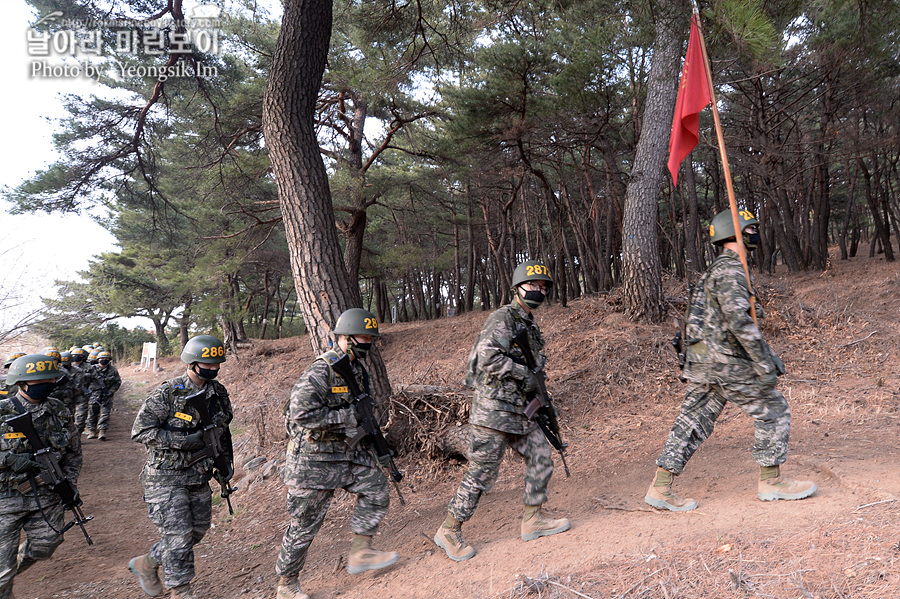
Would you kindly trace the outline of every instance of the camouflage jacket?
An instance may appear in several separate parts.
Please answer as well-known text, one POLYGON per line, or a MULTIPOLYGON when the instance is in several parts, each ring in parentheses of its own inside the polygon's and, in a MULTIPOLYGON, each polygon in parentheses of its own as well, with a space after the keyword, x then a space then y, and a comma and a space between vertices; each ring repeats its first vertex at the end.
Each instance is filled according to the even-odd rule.
POLYGON ((547 358, 541 352, 545 344, 538 325, 515 299, 509 304, 498 309, 489 316, 469 355, 467 362, 465 385, 475 389, 470 412, 470 423, 512 434, 526 434, 536 426, 524 416, 524 408, 530 402, 523 389, 523 381, 529 373, 521 349, 510 341, 524 328, 528 331, 529 343, 539 367, 543 368, 547 358))
POLYGON ((60 370, 62 376, 57 383, 56 387, 51 395, 61 400, 72 411, 83 395, 84 375, 82 369, 75 365, 70 364, 65 366, 61 365, 60 370))
MULTIPOLYGON (((186 437, 201 429, 200 416, 196 410, 186 404, 186 398, 200 390, 185 373, 163 383, 145 400, 136 417, 132 431, 132 440, 145 444, 148 452, 148 458, 142 477, 145 483, 155 483, 185 485, 199 484, 209 481, 212 475, 213 459, 206 458, 192 466, 188 466, 193 452, 183 449, 186 437)), ((206 383, 204 387, 211 417, 215 425, 225 428, 221 439, 223 448, 233 462, 233 451, 229 425, 233 418, 233 411, 228 392, 222 384, 214 380, 206 383)))
POLYGON ((0 400, 6 399, 11 395, 15 395, 17 391, 15 385, 9 385, 6 381, 6 375, 4 374, 0 379, 0 400))
MULTIPOLYGON (((75 485, 82 466, 82 455, 80 439, 75 427, 72 415, 62 402, 52 397, 36 405, 20 395, 14 396, 26 412, 31 413, 33 423, 38 435, 47 447, 51 447, 61 455, 59 463, 65 477, 75 485)), ((20 414, 12 398, 0 400, 0 452, 33 453, 35 450, 23 435, 14 431, 6 421, 20 414)), ((8 497, 17 493, 16 488, 28 481, 27 473, 16 474, 5 466, 0 465, 0 497, 8 497)), ((39 494, 53 494, 52 488, 39 486, 39 494)), ((25 494, 33 493, 29 489, 25 494)))
POLYGON ((121 385, 121 378, 116 368, 110 363, 105 369, 98 364, 92 368, 90 378, 88 390, 91 400, 102 404, 112 398, 121 385))
POLYGON ((692 291, 686 317, 686 362, 683 378, 695 382, 708 382, 711 373, 726 374, 732 381, 751 381, 780 370, 780 360, 763 338, 750 313, 750 293, 744 272, 737 253, 727 248, 713 263, 692 291))
MULTIPOLYGON (((320 356, 307 368, 293 388, 289 400, 284 409, 287 433, 290 439, 287 450, 284 480, 287 485, 305 488, 341 488, 340 473, 345 472, 347 462, 365 466, 377 467, 376 462, 367 444, 363 442, 351 451, 346 442, 357 434, 358 422, 347 384, 329 367, 329 361, 343 357, 344 352, 337 348, 320 356)), ((360 389, 367 389, 367 372, 359 360, 352 360, 351 364, 360 389)))

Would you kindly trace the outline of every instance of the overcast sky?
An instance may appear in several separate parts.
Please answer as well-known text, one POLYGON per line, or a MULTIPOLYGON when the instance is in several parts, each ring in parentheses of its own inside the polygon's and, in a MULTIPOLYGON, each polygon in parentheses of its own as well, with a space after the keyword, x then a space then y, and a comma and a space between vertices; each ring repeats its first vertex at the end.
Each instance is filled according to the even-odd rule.
MULTIPOLYGON (((0 165, 0 187, 13 188, 28 177, 52 163, 57 158, 52 145, 53 119, 64 115, 59 93, 89 93, 99 87, 89 79, 61 79, 30 77, 30 64, 34 59, 28 52, 26 34, 32 18, 30 8, 23 0, 5 0, 4 17, 0 22, 0 42, 4 59, 4 93, 0 94, 0 114, 4 114, 5 150, 0 165)), ((4 203, 0 212, 0 257, 3 261, 2 287, 17 286, 35 298, 34 305, 40 306, 37 296, 54 296, 54 279, 75 279, 77 271, 85 269, 92 255, 115 249, 114 237, 87 217, 74 215, 11 215, 5 212, 9 206, 4 203)))

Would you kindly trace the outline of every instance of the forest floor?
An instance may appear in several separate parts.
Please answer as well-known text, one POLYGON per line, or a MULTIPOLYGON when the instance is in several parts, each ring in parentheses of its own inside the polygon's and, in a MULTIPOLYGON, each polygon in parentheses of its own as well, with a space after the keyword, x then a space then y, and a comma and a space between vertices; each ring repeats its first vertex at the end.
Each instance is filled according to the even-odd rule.
MULTIPOLYGON (((407 503, 401 507, 392 488, 392 505, 374 545, 401 553, 401 561, 386 570, 351 576, 345 570, 353 496, 338 492, 301 575, 302 587, 315 599, 398 598, 484 599, 505 597, 702 599, 749 597, 788 599, 895 599, 900 596, 900 473, 897 467, 900 387, 900 266, 862 256, 818 273, 759 275, 757 281, 766 311, 762 330, 788 366, 779 386, 792 407, 791 447, 784 474, 818 483, 816 495, 802 501, 760 502, 756 497, 757 468, 751 458, 753 422, 735 407, 726 407, 711 438, 701 447, 675 485, 680 494, 698 499, 699 509, 685 513, 658 512, 642 501, 654 472, 654 462, 678 411, 683 393, 669 343, 686 295, 684 283, 665 282, 672 305, 668 322, 656 326, 627 321, 617 293, 542 308, 537 315, 547 341, 549 387, 558 405, 572 473, 567 479, 558 461, 550 487, 549 510, 572 520, 570 532, 525 543, 519 537, 522 490, 522 461, 506 457, 498 481, 463 531, 478 555, 463 563, 452 562, 430 541, 464 472, 466 462, 441 455, 435 429, 465 422, 466 399, 460 384, 465 357, 488 313, 480 312, 437 321, 383 325, 382 350, 395 391, 389 437, 408 450, 397 461, 406 475, 400 486, 407 503), (399 391, 409 385, 430 385, 425 396, 399 391)), ((258 341, 227 360, 222 378, 236 407, 237 492, 233 495, 234 517, 219 501, 214 508, 214 527, 196 550, 198 598, 274 597, 274 563, 287 522, 285 488, 276 473, 286 448, 280 411, 293 383, 313 357, 305 337, 273 341, 258 341)), ((85 464, 79 484, 95 545, 89 548, 75 528, 55 555, 14 579, 18 598, 136 598, 145 596, 126 568, 130 558, 146 552, 157 536, 148 519, 139 478, 145 451, 128 437, 139 402, 161 381, 182 373, 182 363, 167 358, 156 374, 121 366, 124 384, 117 397, 109 440, 84 442, 85 464)))

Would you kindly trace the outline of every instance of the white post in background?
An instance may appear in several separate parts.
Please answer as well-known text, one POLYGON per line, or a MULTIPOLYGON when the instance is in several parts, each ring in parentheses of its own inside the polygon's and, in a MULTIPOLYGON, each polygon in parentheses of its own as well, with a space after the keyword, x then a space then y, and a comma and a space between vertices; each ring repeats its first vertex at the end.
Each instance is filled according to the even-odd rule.
POLYGON ((156 368, 157 356, 157 342, 144 342, 142 350, 141 364, 139 368, 141 370, 145 370, 149 368, 154 372, 156 368))

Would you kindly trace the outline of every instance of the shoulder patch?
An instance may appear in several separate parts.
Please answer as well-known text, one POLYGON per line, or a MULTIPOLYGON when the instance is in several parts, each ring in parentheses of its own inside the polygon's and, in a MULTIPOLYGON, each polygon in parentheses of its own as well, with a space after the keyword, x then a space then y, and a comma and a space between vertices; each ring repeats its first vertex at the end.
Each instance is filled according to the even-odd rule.
POLYGON ((340 357, 334 350, 329 350, 318 357, 318 359, 322 359, 324 361, 330 366, 338 361, 340 357))

